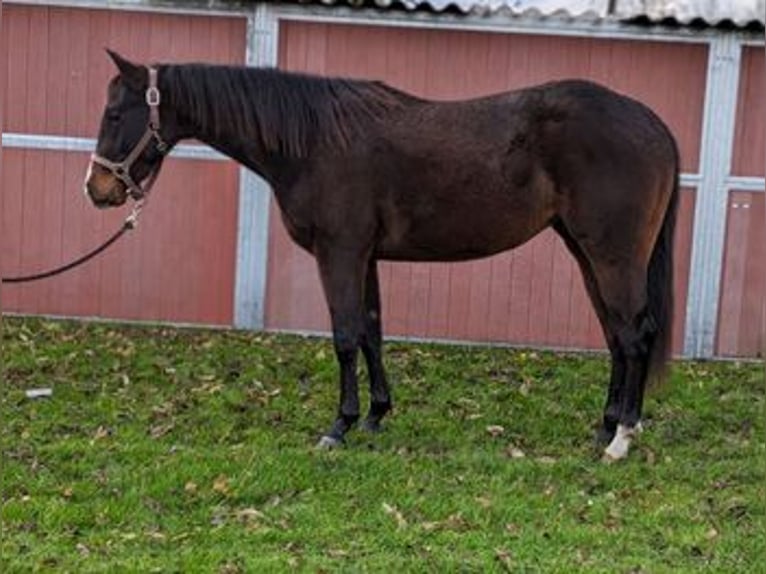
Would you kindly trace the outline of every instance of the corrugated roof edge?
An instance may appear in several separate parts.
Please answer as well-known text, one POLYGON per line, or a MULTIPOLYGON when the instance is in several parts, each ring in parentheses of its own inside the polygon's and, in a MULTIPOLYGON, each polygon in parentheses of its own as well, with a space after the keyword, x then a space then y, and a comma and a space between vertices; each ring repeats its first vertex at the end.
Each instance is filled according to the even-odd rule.
MULTIPOLYGON (((711 27, 763 30, 766 19, 765 10, 751 10, 730 14, 691 9, 673 10, 673 3, 658 7, 664 0, 566 0, 278 0, 274 3, 303 4, 319 4, 327 6, 346 5, 353 8, 402 9, 408 11, 427 11, 437 13, 447 12, 466 14, 504 14, 510 17, 589 21, 612 20, 629 22, 639 25, 658 25, 700 28, 711 27)), ((765 0, 747 0, 762 6, 765 0)))
POLYGON ((613 0, 613 12, 616 17, 625 20, 641 20, 654 23, 674 23, 685 26, 717 26, 743 28, 755 25, 763 27, 766 20, 766 0, 613 0))

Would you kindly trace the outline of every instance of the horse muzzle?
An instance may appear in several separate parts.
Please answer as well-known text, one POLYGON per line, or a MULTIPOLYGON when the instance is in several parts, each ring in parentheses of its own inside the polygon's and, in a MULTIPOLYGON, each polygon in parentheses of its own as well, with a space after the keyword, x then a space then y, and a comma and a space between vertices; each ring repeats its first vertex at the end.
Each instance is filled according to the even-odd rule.
POLYGON ((91 163, 85 180, 84 189, 85 196, 88 196, 95 206, 101 209, 120 206, 126 203, 129 195, 126 185, 116 177, 112 173, 98 165, 91 163))

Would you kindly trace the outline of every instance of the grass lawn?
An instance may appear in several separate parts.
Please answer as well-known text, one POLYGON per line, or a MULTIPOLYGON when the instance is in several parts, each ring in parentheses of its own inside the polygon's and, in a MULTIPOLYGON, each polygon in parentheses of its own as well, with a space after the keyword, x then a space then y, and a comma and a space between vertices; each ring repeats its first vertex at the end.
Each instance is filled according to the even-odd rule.
POLYGON ((490 348, 391 343, 385 348, 396 408, 383 434, 352 433, 344 449, 321 453, 311 448, 337 408, 336 368, 330 340, 234 332, 89 324, 6 318, 3 325, 2 462, 2 572, 412 572, 765 572, 766 549, 766 462, 763 366, 743 363, 675 363, 669 382, 646 398, 645 428, 627 461, 607 466, 591 443, 594 423, 599 419, 608 373, 607 358, 490 348), (25 389, 51 386, 52 398, 27 399, 25 389))

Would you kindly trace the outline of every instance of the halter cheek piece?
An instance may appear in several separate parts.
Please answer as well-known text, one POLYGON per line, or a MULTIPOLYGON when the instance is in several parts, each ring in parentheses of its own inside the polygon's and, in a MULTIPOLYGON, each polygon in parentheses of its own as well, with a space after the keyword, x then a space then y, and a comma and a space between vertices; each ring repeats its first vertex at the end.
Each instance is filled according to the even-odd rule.
POLYGON ((149 107, 149 123, 144 133, 125 159, 120 162, 115 162, 94 153, 91 158, 92 162, 101 166, 108 170, 125 185, 131 198, 137 201, 143 200, 149 192, 159 172, 162 161, 150 174, 146 180, 146 184, 143 188, 140 182, 136 182, 129 173, 134 163, 144 152, 154 139, 156 151, 160 153, 163 158, 169 151, 169 147, 160 134, 160 126, 159 107, 161 99, 159 90, 157 86, 157 69, 149 67, 148 71, 149 77, 149 85, 146 91, 146 102, 149 107))

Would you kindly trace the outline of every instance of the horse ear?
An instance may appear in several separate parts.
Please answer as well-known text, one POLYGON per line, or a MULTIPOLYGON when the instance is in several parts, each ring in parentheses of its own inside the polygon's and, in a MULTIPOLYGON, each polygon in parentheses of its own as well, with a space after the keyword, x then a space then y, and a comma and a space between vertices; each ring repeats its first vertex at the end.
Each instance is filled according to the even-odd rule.
POLYGON ((144 66, 135 64, 126 59, 116 52, 106 48, 106 52, 112 60, 122 76, 130 86, 136 89, 144 89, 147 79, 147 71, 144 66))

